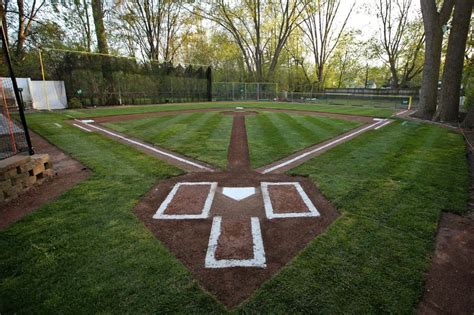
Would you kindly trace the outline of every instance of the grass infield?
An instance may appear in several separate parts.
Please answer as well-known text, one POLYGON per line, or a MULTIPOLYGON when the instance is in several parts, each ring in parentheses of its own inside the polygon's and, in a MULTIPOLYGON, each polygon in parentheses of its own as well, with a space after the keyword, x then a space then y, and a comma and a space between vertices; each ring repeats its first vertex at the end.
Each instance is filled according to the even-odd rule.
MULTIPOLYGON (((399 121, 376 131, 370 131, 307 162, 291 172, 308 176, 317 182, 322 191, 343 214, 327 231, 309 244, 306 249, 256 292, 257 293, 238 310, 251 313, 292 313, 296 312, 349 313, 412 312, 423 291, 423 275, 429 264, 438 219, 442 210, 464 212, 468 195, 468 171, 463 139, 460 135, 436 126, 399 121)), ((32 128, 91 169, 92 177, 4 231, 0 232, 0 313, 70 313, 74 312, 101 313, 137 312, 224 313, 225 308, 200 288, 183 265, 143 226, 130 210, 155 182, 182 173, 177 169, 122 144, 93 133, 87 133, 63 123, 66 114, 89 116, 106 112, 117 114, 117 109, 102 109, 95 111, 31 114, 27 117, 32 128)))

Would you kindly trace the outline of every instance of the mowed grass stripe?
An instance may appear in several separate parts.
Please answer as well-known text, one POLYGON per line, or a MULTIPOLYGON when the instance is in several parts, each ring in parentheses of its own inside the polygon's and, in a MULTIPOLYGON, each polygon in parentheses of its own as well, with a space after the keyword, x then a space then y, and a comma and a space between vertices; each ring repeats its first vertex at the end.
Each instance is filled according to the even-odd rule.
POLYGON ((249 141, 251 163, 253 167, 259 167, 283 158, 312 145, 319 143, 336 136, 356 127, 362 125, 357 122, 347 121, 324 117, 319 117, 310 119, 306 116, 293 114, 279 113, 261 112, 257 115, 247 117, 247 130, 249 141))
POLYGON ((223 168, 226 166, 227 158, 227 150, 230 138, 232 119, 233 117, 216 112, 199 112, 195 113, 160 117, 155 117, 126 121, 107 123, 106 126, 129 135, 157 145, 195 159, 223 168), (146 120, 147 124, 142 124, 142 120, 146 120))
POLYGON ((317 238, 295 260, 261 288, 242 310, 247 312, 302 313, 312 312, 315 308, 322 313, 411 313, 422 295, 424 274, 428 267, 439 216, 444 209, 460 214, 466 211, 469 177, 462 136, 444 128, 412 122, 396 122, 379 130, 370 131, 315 158, 294 169, 290 173, 308 176, 318 184, 322 193, 334 203, 343 214, 329 229, 327 233, 317 238))

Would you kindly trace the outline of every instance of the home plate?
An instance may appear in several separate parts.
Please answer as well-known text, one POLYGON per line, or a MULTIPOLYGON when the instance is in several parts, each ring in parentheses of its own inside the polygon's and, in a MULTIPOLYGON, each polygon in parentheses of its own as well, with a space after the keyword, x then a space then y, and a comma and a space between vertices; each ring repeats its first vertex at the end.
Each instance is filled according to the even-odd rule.
POLYGON ((222 194, 237 201, 243 200, 244 199, 256 193, 256 191, 255 187, 224 187, 222 191, 222 194))
POLYGON ((236 107, 237 110, 243 110, 245 108, 243 107, 236 107))

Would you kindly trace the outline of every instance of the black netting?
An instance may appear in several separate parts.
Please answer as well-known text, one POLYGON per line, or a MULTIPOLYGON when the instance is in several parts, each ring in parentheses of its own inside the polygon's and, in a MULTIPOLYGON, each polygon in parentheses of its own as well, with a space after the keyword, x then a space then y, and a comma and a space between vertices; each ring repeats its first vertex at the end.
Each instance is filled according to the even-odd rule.
POLYGON ((4 78, 0 78, 0 154, 0 159, 4 159, 24 151, 28 151, 28 147, 24 130, 20 122, 16 119, 18 115, 18 107, 15 99, 13 87, 11 79, 4 78))
POLYGON ((108 56, 51 50, 43 52, 44 71, 47 80, 55 80, 64 81, 66 89, 66 94, 70 103, 72 99, 84 106, 98 105, 139 104, 151 104, 175 102, 207 101, 209 97, 208 92, 208 84, 209 76, 207 72, 207 67, 174 65, 170 63, 161 63, 146 61, 142 61, 132 58, 108 56))

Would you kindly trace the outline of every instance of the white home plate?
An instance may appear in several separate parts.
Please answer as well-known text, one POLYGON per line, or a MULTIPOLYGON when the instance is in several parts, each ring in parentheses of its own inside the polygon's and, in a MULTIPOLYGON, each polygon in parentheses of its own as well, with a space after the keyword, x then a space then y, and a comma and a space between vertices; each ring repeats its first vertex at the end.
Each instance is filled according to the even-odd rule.
POLYGON ((242 200, 256 193, 256 191, 255 187, 224 187, 222 191, 222 193, 226 196, 235 200, 238 201, 242 200))
POLYGON ((243 107, 236 107, 237 110, 243 110, 245 108, 243 107))
POLYGON ((83 123, 87 123, 86 124, 90 123, 94 123, 95 121, 91 119, 86 119, 84 120, 79 120, 83 123))

